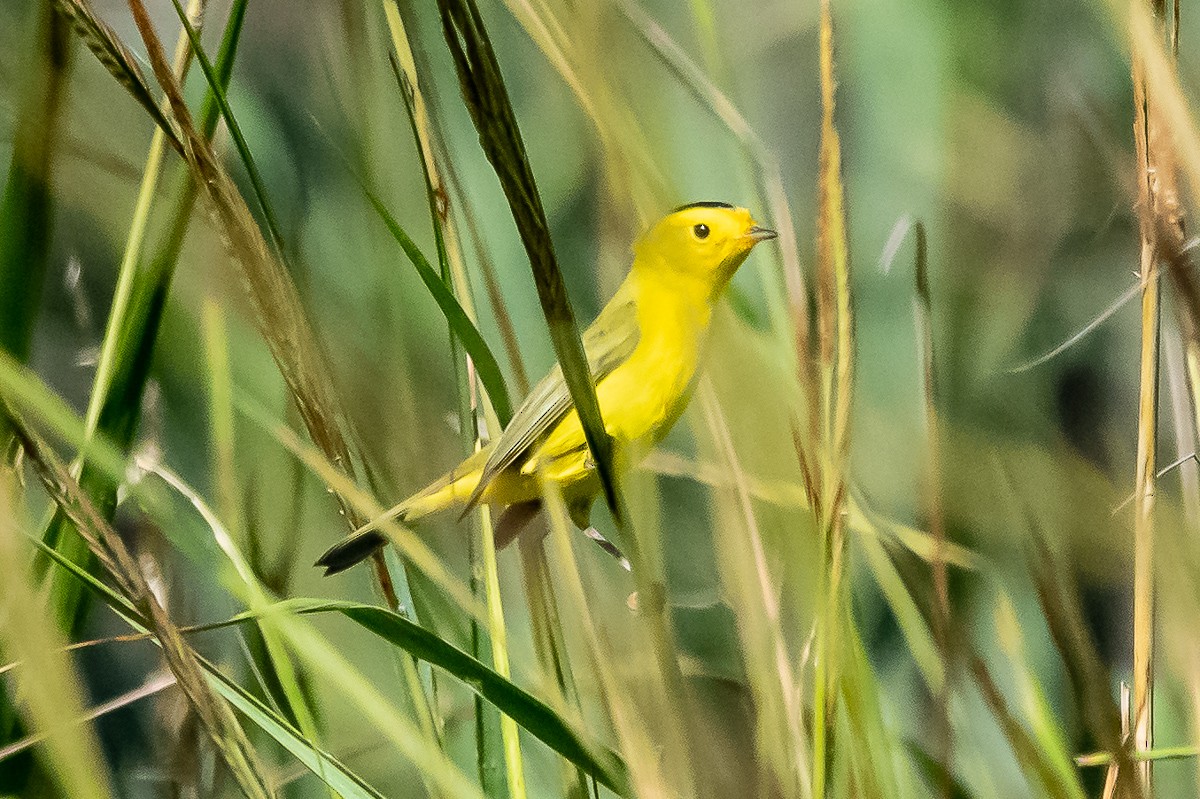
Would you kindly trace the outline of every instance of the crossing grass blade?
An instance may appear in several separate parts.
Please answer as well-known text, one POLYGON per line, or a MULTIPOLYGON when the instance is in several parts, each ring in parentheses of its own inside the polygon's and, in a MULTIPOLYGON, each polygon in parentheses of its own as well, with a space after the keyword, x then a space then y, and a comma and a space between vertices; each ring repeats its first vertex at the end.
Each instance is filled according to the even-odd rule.
MULTIPOLYGON (((161 128, 152 140, 126 242, 87 409, 86 426, 90 434, 100 433, 126 451, 131 447, 140 422, 142 402, 173 275, 190 223, 198 188, 186 172, 174 175, 174 187, 169 196, 166 228, 148 259, 143 256, 160 179, 163 173, 166 138, 161 128)), ((105 518, 112 518, 118 485, 81 458, 80 484, 105 518)), ((221 82, 229 82, 246 9, 246 0, 234 0, 222 39, 217 69, 221 82)), ((79 624, 81 596, 75 583, 70 581, 52 586, 50 592, 55 613, 67 630, 79 624)), ((62 513, 56 512, 45 532, 45 540, 77 558, 87 558, 87 551, 62 513)), ((208 141, 213 136, 218 116, 211 91, 204 101, 200 115, 202 136, 208 141)), ((186 37, 182 37, 176 52, 175 71, 183 76, 191 57, 186 37)), ((40 573, 47 573, 47 561, 41 556, 35 563, 40 573)))
POLYGON ((407 234, 377 195, 369 189, 365 182, 359 179, 359 186, 375 211, 405 254, 441 311, 451 329, 471 358, 502 426, 512 417, 512 408, 502 373, 488 345, 455 296, 412 239, 407 234))
POLYGON ((332 609, 384 640, 427 662, 438 666, 459 679, 540 741, 599 780, 602 784, 622 796, 631 795, 623 762, 616 753, 584 738, 576 722, 569 722, 543 702, 500 675, 495 670, 404 617, 379 607, 353 603, 323 603, 320 613, 332 609))
MULTIPOLYGON (((314 442, 336 466, 347 474, 354 475, 354 462, 341 428, 336 393, 315 333, 309 324, 295 284, 281 262, 272 255, 245 202, 209 144, 197 131, 178 84, 169 68, 159 40, 142 0, 130 0, 130 7, 149 54, 152 67, 169 100, 172 112, 187 142, 186 155, 194 180, 202 186, 216 225, 243 280, 260 331, 282 375, 301 418, 314 442)), ((366 521, 338 497, 349 524, 356 528, 366 521)), ((392 586, 381 559, 376 559, 377 573, 382 585, 392 586)), ((214 81, 214 94, 221 93, 214 81)), ((214 80, 210 69, 206 76, 214 80)))
POLYGON ((480 143, 501 184, 528 257, 538 295, 554 348, 599 473, 610 509, 618 519, 621 515, 612 464, 612 444, 603 422, 574 312, 557 261, 547 219, 495 53, 474 0, 437 0, 444 36, 457 70, 463 98, 479 135, 480 143))
POLYGON ((287 257, 279 224, 260 172, 239 124, 226 98, 225 86, 228 79, 223 80, 204 50, 198 33, 179 0, 171 0, 207 83, 209 94, 213 99, 229 131, 237 151, 250 179, 255 199, 262 212, 266 226, 277 255, 286 265, 287 257))
MULTIPOLYGON (((216 668, 214 664, 201 657, 198 661, 211 688, 244 716, 277 742, 330 788, 346 799, 381 799, 382 795, 329 754, 313 744, 288 722, 216 668)), ((108 606, 137 632, 153 638, 149 632, 150 622, 122 595, 38 539, 31 537, 30 542, 73 579, 77 581, 108 606)), ((226 621, 180 630, 186 632, 197 630, 214 630, 246 623, 279 609, 272 608, 256 612, 240 614, 226 621)))
MULTIPOLYGON (((335 687, 382 737, 420 767, 440 792, 457 797, 481 797, 476 787, 403 715, 332 643, 292 616, 271 616, 292 654, 302 660, 303 666, 335 687)), ((267 595, 266 589, 257 581, 226 532, 200 526, 193 517, 181 515, 160 481, 144 480, 130 486, 131 494, 182 553, 200 563, 204 572, 219 580, 221 586, 251 606, 267 595), (229 561, 213 563, 213 551, 225 553, 229 561), (205 542, 216 536, 216 548, 205 542)), ((55 434, 81 450, 112 477, 127 473, 124 456, 103 439, 85 440, 82 423, 62 401, 8 357, 0 353, 0 398, 48 426, 55 434)), ((114 561, 108 552, 102 562, 114 561)), ((139 615, 146 617, 144 610, 138 606, 139 615)))
POLYGON ((110 26, 97 16, 88 0, 55 0, 56 7, 69 20, 83 42, 105 68, 146 111, 157 126, 164 132, 171 147, 179 154, 184 154, 184 148, 177 131, 155 99, 151 89, 133 54, 110 26))
MULTIPOLYGON (((487 666, 401 615, 376 606, 351 603, 333 603, 320 600, 299 600, 292 604, 285 603, 278 609, 301 614, 336 611, 371 632, 423 660, 435 664, 457 678, 512 718, 533 735, 622 795, 628 794, 627 779, 619 757, 607 749, 586 740, 578 730, 578 724, 566 720, 558 713, 487 666)), ((13 366, 0 364, 0 394, 13 404, 47 414, 47 420, 61 435, 81 428, 65 409, 55 410, 41 388, 25 383, 13 366)), ((125 580, 129 577, 121 567, 119 554, 96 545, 102 541, 110 541, 109 533, 83 504, 88 520, 98 532, 93 546, 103 558, 103 563, 125 580)), ((93 441, 91 455, 98 464, 113 470, 121 470, 121 456, 103 441, 93 441)), ((133 607, 144 618, 149 615, 141 602, 124 600, 122 606, 133 607)), ((162 498, 151 495, 142 499, 148 509, 162 506, 162 498)), ((256 612, 242 617, 246 619, 266 616, 264 608, 260 606, 256 612)), ((244 564, 238 569, 245 580, 251 579, 244 564)), ((82 498, 72 489, 70 501, 83 502, 82 498)), ((56 485, 70 486, 58 473, 56 485)), ((134 493, 153 490, 139 484, 134 493)), ((121 593, 128 596, 136 578, 121 593)), ((65 564, 70 562, 57 555, 56 562, 65 564)), ((90 579, 87 584, 96 589, 98 582, 90 579)), ((286 634, 289 628, 281 625, 281 631, 286 634)), ((177 526, 180 519, 171 516, 177 526)))
POLYGON ((214 745, 242 791, 251 799, 267 799, 274 795, 254 751, 228 705, 216 698, 202 676, 195 652, 188 646, 143 575, 141 568, 117 533, 94 506, 66 468, 35 434, 17 417, 13 417, 15 432, 50 497, 71 519, 77 531, 124 596, 140 611, 161 644, 166 662, 214 745))

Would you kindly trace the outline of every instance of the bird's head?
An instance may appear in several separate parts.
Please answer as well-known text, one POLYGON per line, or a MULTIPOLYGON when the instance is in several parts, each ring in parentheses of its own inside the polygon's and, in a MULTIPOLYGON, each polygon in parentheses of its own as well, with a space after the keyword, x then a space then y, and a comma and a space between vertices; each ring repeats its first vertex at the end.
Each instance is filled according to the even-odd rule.
POLYGON ((699 280, 714 294, 722 289, 756 244, 777 237, 775 232, 757 225, 747 209, 718 202, 698 202, 678 208, 655 224, 635 245, 637 260, 644 268, 699 280))

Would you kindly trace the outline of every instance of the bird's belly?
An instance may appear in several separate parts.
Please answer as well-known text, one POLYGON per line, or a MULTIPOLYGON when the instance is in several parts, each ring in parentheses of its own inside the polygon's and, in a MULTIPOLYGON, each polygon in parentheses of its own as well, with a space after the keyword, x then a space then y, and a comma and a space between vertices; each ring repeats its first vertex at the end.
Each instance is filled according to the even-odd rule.
MULTIPOLYGON (((647 346, 639 348, 626 363, 616 369, 597 386, 597 395, 607 431, 620 445, 634 444, 634 452, 640 452, 661 440, 682 413, 689 397, 698 360, 695 348, 671 348, 647 346)), ((592 467, 586 456, 585 439, 577 413, 573 409, 553 430, 521 471, 531 473, 540 469, 555 481, 567 483, 590 476, 592 467)))

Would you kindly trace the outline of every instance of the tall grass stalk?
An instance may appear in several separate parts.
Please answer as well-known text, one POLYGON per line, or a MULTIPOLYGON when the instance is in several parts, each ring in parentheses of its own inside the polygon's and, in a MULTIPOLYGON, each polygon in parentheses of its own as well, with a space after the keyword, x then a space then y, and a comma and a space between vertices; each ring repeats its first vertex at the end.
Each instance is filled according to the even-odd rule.
MULTIPOLYGON (((385 0, 383 5, 396 56, 393 65, 422 162, 426 191, 443 283, 469 309, 469 322, 476 323, 460 245, 449 203, 449 198, 435 157, 431 122, 419 84, 411 45, 396 3, 385 0)), ((500 595, 492 527, 486 510, 481 510, 471 522, 469 554, 472 592, 477 598, 482 597, 488 610, 486 632, 476 620, 471 620, 472 655, 481 660, 491 660, 503 676, 509 675, 507 637, 500 595)), ((524 772, 515 725, 478 697, 475 701, 477 759, 482 787, 488 796, 525 799, 524 772)), ((482 404, 475 389, 475 369, 455 340, 455 331, 451 325, 451 352, 456 378, 464 457, 479 446, 479 421, 475 410, 482 404)), ((489 429, 505 426, 512 414, 507 391, 490 350, 483 348, 481 365, 493 373, 488 385, 491 399, 504 418, 500 421, 493 412, 489 429)))
MULTIPOLYGON (((163 127, 156 127, 152 137, 120 265, 117 280, 85 417, 86 428, 89 439, 96 433, 102 410, 108 397, 128 319, 129 307, 134 294, 135 282, 167 148, 167 136, 163 127)), ((185 81, 193 56, 187 31, 181 31, 177 40, 173 63, 174 71, 181 83, 185 81)), ((206 0, 191 0, 185 14, 196 28, 200 27, 204 12, 206 0)), ((73 468, 78 473, 80 463, 73 468)))
POLYGON ((591 604, 572 544, 576 538, 564 501, 553 485, 546 485, 546 506, 549 529, 549 562, 564 605, 566 618, 572 620, 583 638, 588 668, 580 671, 594 676, 600 701, 613 727, 627 762, 634 795, 639 797, 682 796, 694 795, 689 785, 674 783, 668 777, 663 742, 652 735, 646 708, 640 706, 614 667, 618 650, 603 639, 591 612, 591 604))
POLYGON ((782 598, 768 561, 767 552, 752 504, 747 477, 739 461, 728 426, 711 382, 703 380, 697 396, 727 474, 732 476, 734 505, 740 516, 736 525, 731 519, 720 527, 730 529, 719 534, 723 582, 740 616, 739 626, 746 651, 748 678, 756 699, 758 731, 757 747, 771 762, 782 796, 803 795, 811 790, 810 755, 803 722, 804 713, 800 680, 783 634, 782 598), (750 556, 746 557, 743 536, 749 539, 750 556))
POLYGON ((849 289, 849 261, 841 165, 840 141, 835 123, 835 90, 832 15, 828 0, 822 0, 819 34, 822 114, 817 231, 818 362, 821 379, 820 403, 816 410, 820 417, 818 496, 813 498, 821 537, 821 562, 813 698, 813 795, 822 799, 827 795, 829 766, 835 761, 832 752, 840 678, 838 656, 843 647, 839 632, 843 623, 852 625, 843 580, 845 571, 844 508, 847 492, 846 475, 853 360, 849 289))
MULTIPOLYGON (((1154 566, 1156 455, 1158 427, 1159 353, 1161 315, 1160 306, 1161 288, 1157 276, 1161 254, 1160 229, 1178 224, 1179 212, 1175 183, 1175 160, 1162 113, 1158 108, 1157 87, 1148 82, 1140 45, 1135 42, 1133 60, 1135 117, 1134 134, 1137 164, 1141 237, 1139 274, 1143 283, 1140 374, 1136 476, 1135 481, 1133 659, 1133 731, 1135 751, 1150 751, 1154 742, 1155 571, 1154 566)), ((1146 761, 1138 764, 1143 794, 1153 796, 1153 763, 1146 761)), ((1175 42, 1175 34, 1165 21, 1157 21, 1156 28, 1175 42)), ((1153 4, 1157 14, 1164 10, 1161 3, 1153 4)))

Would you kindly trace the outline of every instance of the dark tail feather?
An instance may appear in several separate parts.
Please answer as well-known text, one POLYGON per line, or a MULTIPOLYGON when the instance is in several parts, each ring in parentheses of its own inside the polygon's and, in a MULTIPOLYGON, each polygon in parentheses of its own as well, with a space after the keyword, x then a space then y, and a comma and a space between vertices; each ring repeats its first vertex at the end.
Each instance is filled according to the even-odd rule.
POLYGON ((496 550, 502 549, 512 542, 526 527, 541 509, 542 503, 539 499, 527 502, 519 503, 508 506, 499 516, 494 525, 494 539, 496 550))
POLYGON ((370 529, 360 533, 354 534, 331 547, 316 561, 315 566, 325 568, 325 576, 329 576, 342 572, 371 556, 388 542, 386 537, 376 529, 370 529))

